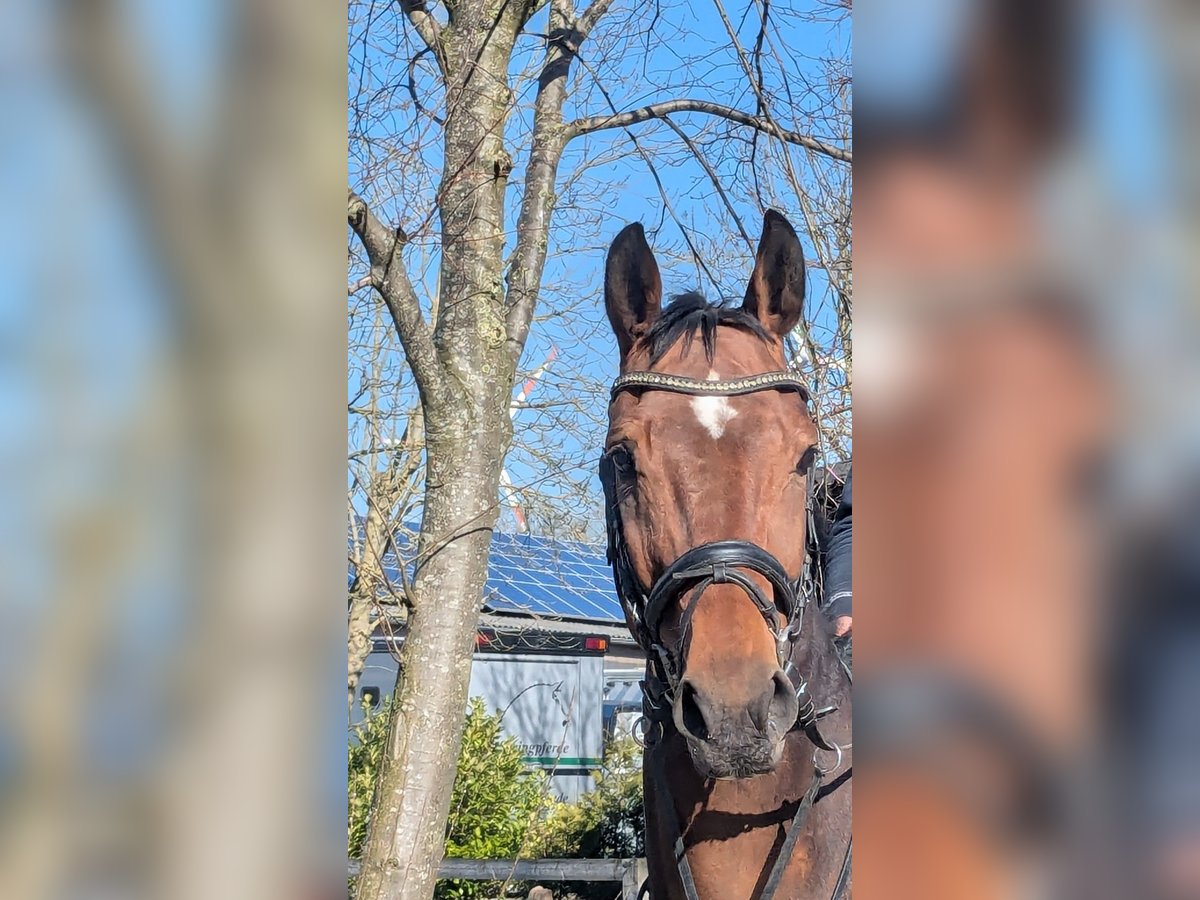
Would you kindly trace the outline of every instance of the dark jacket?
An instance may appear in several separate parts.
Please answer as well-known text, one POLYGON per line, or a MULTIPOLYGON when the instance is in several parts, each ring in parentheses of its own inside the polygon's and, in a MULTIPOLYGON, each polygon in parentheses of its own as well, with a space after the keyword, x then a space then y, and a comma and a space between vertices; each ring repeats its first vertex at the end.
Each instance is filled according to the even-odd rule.
POLYGON ((852 472, 848 472, 840 500, 831 520, 825 550, 824 593, 826 615, 831 619, 851 615, 852 595, 852 566, 851 562, 852 540, 852 497, 851 488, 852 472))

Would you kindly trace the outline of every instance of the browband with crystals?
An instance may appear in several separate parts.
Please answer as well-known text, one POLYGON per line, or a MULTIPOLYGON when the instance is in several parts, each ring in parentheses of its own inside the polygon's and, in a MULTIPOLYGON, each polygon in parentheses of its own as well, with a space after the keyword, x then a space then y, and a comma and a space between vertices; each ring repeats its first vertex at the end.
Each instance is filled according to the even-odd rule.
POLYGON ((706 380, 668 374, 642 371, 624 374, 617 378, 612 385, 610 396, 614 399, 622 390, 633 389, 663 390, 694 395, 733 396, 769 389, 793 390, 800 394, 806 403, 809 399, 809 390, 804 380, 797 375, 786 371, 778 371, 728 380, 706 380))

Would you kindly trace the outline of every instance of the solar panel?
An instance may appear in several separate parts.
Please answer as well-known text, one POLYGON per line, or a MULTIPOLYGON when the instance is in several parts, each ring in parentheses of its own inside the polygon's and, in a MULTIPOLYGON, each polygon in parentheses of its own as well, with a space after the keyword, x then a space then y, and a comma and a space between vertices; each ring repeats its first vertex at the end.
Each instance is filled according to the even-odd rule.
MULTIPOLYGON (((604 546, 526 535, 494 533, 490 554, 484 604, 486 611, 519 613, 549 618, 563 618, 617 624, 625 620, 615 593, 604 546)), ((412 577, 411 560, 416 548, 406 535, 398 534, 396 542, 400 557, 412 577)), ((383 559, 386 578, 399 584, 401 563, 390 549, 383 559)))
POLYGON ((522 612, 545 616, 620 623, 623 617, 616 599, 603 547, 582 545, 529 536, 498 534, 493 543, 487 606, 492 612, 522 612))

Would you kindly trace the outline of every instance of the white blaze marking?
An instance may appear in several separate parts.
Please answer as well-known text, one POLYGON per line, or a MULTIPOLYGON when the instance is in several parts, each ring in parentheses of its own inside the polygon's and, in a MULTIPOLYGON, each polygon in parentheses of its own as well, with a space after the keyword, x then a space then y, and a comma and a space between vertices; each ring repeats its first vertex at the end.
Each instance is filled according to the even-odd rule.
MULTIPOLYGON (((727 397, 721 396, 698 396, 691 399, 692 407, 700 424, 705 428, 713 439, 718 439, 723 435, 726 425, 737 413, 730 405, 727 397)), ((706 380, 713 381, 720 380, 720 376, 715 370, 710 370, 706 380)))

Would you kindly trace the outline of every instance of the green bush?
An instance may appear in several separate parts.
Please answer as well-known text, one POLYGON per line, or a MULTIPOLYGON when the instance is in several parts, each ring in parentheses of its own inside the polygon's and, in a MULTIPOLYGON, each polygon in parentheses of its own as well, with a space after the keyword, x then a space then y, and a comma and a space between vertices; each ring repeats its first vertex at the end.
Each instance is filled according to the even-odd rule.
POLYGON ((550 804, 527 843, 526 852, 530 857, 553 858, 624 858, 644 856, 644 831, 641 768, 641 749, 631 737, 611 741, 606 749, 602 769, 594 773, 595 787, 575 804, 558 802, 550 804))
MULTIPOLYGON (((481 701, 475 697, 470 704, 465 726, 447 826, 446 855, 455 858, 500 859, 520 856, 528 832, 546 798, 546 779, 540 772, 530 772, 522 761, 522 753, 514 739, 502 737, 500 716, 487 714, 481 701)), ((499 885, 485 882, 445 881, 439 884, 437 897, 464 899, 497 895, 499 885)))
POLYGON ((372 711, 367 703, 363 705, 364 719, 353 731, 348 751, 348 853, 351 858, 359 858, 366 838, 367 826, 375 785, 375 781, 386 743, 388 719, 392 701, 390 695, 377 710, 372 711))
MULTIPOLYGON (((606 749, 602 769, 594 773, 595 787, 575 804, 552 801, 529 836, 524 853, 527 858, 629 858, 645 856, 643 802, 641 772, 641 749, 631 737, 609 743, 606 749)), ((611 900, 614 886, 606 884, 568 883, 558 887, 583 900, 611 900)))

